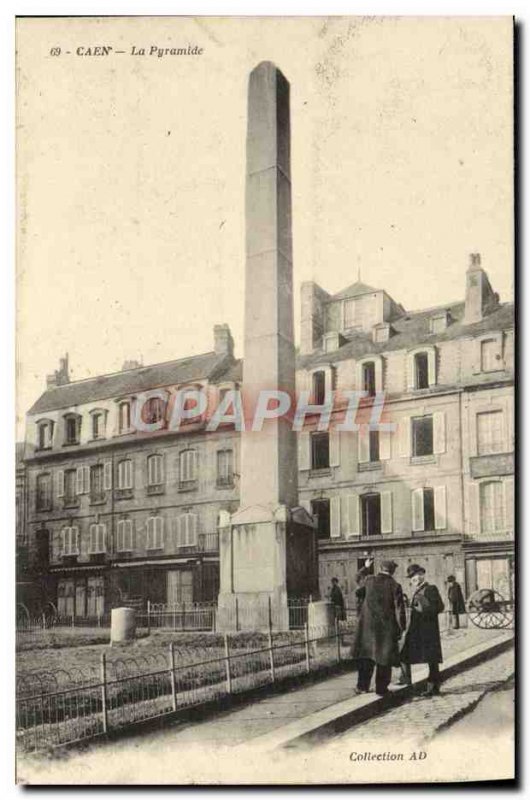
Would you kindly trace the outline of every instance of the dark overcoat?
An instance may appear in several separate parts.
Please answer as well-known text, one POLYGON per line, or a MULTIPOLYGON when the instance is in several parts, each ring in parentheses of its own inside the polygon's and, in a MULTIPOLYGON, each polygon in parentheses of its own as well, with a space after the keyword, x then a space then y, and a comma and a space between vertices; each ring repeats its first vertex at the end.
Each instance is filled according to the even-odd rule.
POLYGON ((362 659, 370 659, 381 665, 392 666, 398 666, 400 662, 398 642, 402 632, 406 626, 406 617, 401 586, 388 574, 380 573, 374 576, 368 576, 364 585, 365 595, 360 611, 358 626, 352 649, 352 657, 362 659))
POLYGON ((345 620, 345 607, 343 595, 341 590, 338 585, 333 585, 331 589, 330 597, 330 601, 333 605, 336 619, 341 620, 345 620))
POLYGON ((450 609, 453 614, 464 614, 466 611, 463 594, 459 583, 454 582, 448 586, 448 599, 451 607, 450 609))
POLYGON ((401 654, 401 660, 405 663, 411 664, 424 663, 439 663, 443 661, 440 637, 438 616, 444 609, 444 604, 436 586, 424 582, 416 591, 412 597, 410 620, 401 654))

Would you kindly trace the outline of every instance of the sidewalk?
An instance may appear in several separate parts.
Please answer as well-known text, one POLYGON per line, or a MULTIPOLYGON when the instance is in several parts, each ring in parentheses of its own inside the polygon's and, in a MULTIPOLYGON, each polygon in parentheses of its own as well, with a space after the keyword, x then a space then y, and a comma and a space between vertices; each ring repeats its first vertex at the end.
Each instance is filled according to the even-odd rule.
MULTIPOLYGON (((409 687, 395 687, 391 698, 378 698, 374 694, 352 697, 352 691, 357 678, 353 671, 255 701, 205 720, 176 722, 162 729, 105 743, 89 745, 83 753, 72 751, 62 755, 62 759, 45 762, 37 756, 30 756, 20 760, 20 778, 34 783, 55 781, 59 783, 84 782, 97 764, 97 773, 108 775, 108 782, 141 782, 134 773, 152 760, 163 761, 165 774, 181 773, 187 752, 201 751, 216 760, 216 753, 232 753, 229 759, 237 761, 239 752, 249 754, 249 744, 253 751, 272 752, 282 748, 303 745, 346 730, 364 720, 373 720, 378 715, 402 703, 411 695, 409 687), (124 769, 134 752, 133 774, 124 769)), ((512 632, 471 630, 467 633, 444 639, 444 672, 461 674, 464 682, 466 673, 462 671, 464 662, 479 658, 493 648, 508 646, 513 637, 512 632)), ((426 677, 426 667, 413 668, 413 681, 420 681, 426 677)), ((512 654, 508 652, 506 661, 510 663, 512 654)))

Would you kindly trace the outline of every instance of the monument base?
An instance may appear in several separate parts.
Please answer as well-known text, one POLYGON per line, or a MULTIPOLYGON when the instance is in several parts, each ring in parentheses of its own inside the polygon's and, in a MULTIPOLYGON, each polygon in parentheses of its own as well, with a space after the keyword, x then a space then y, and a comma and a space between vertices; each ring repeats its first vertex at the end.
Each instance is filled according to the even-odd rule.
POLYGON ((277 590, 272 592, 244 592, 224 594, 219 594, 216 621, 216 630, 223 633, 230 632, 247 631, 266 632, 270 630, 279 631, 289 631, 289 617, 286 591, 277 590))

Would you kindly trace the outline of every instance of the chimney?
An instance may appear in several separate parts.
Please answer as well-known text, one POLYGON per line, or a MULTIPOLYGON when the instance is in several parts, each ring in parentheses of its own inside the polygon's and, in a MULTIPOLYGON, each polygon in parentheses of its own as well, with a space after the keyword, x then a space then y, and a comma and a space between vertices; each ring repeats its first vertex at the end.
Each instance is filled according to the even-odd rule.
POLYGON ((70 383, 69 368, 69 359, 68 353, 63 357, 59 359, 59 369, 54 371, 54 372, 46 377, 46 382, 47 388, 52 388, 70 383))
POLYGON ((121 368, 121 371, 126 371, 140 368, 143 366, 142 362, 134 359, 125 360, 121 368))
POLYGON ((471 324, 481 321, 485 316, 496 308, 499 300, 498 296, 493 290, 489 281, 487 274, 481 265, 481 257, 479 253, 471 253, 469 264, 466 275, 466 288, 464 324, 471 324))
POLYGON ((228 356, 233 357, 234 342, 228 324, 224 323, 214 325, 214 349, 216 354, 220 356, 228 356))

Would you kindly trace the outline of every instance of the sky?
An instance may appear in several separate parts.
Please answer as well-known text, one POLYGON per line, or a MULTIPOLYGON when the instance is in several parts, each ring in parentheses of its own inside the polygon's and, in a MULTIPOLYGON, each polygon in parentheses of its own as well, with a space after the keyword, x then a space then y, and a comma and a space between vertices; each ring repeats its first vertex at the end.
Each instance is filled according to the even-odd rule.
POLYGON ((236 344, 236 355, 242 356, 244 277, 244 212, 247 74, 260 60, 273 60, 291 83, 293 235, 296 331, 299 336, 299 282, 313 279, 333 293, 361 278, 412 310, 463 299, 469 252, 480 252, 491 282, 503 301, 513 299, 512 19, 506 18, 167 18, 17 20, 17 436, 23 436, 23 415, 45 388, 45 376, 58 367, 59 357, 68 351, 73 380, 120 370, 126 358, 155 363, 213 350, 213 324, 229 322, 236 344), (204 49, 200 56, 134 56, 131 49, 190 45, 204 49), (77 56, 76 49, 105 44, 126 52, 107 56, 77 56), (61 56, 49 55, 60 46, 61 56))

